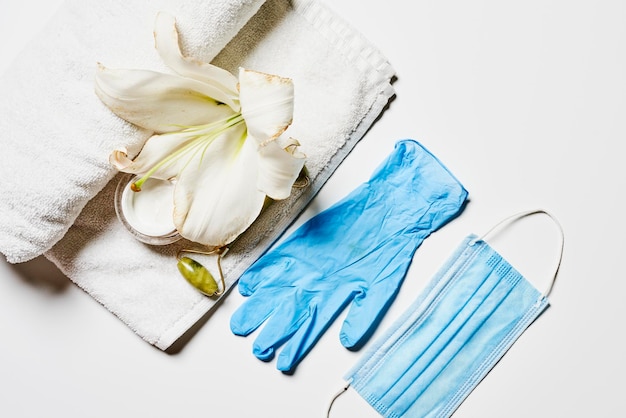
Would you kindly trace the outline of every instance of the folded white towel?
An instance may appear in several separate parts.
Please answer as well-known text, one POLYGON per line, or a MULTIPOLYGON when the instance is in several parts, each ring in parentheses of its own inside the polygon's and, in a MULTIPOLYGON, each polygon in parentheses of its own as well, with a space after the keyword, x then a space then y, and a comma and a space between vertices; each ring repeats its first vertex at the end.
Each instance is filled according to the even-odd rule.
POLYGON ((141 68, 166 71, 153 48, 152 25, 157 11, 164 9, 176 17, 184 53, 236 72, 238 66, 292 78, 295 86, 295 113, 289 135, 298 139, 306 156, 312 186, 295 192, 291 198, 274 204, 232 245, 222 264, 229 289, 243 271, 271 245, 301 211, 379 115, 394 92, 389 81, 394 73, 384 57, 354 30, 319 2, 309 0, 133 1, 112 0, 68 1, 35 44, 31 45, 2 80, 0 86, 9 94, 0 99, 0 153, 3 196, 9 197, 0 203, 0 249, 10 262, 24 261, 44 252, 71 279, 131 327, 143 339, 165 350, 217 303, 199 294, 179 276, 174 256, 179 249, 193 247, 188 241, 156 248, 137 242, 118 221, 113 208, 115 173, 106 161, 111 150, 131 141, 135 153, 149 134, 116 118, 98 100, 92 89, 96 61, 112 67, 141 68))

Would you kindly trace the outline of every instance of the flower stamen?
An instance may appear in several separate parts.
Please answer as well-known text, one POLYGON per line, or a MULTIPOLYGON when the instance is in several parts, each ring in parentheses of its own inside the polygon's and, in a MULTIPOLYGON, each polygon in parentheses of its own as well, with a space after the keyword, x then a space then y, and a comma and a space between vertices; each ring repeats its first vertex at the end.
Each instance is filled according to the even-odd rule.
MULTIPOLYGON (((189 134, 187 143, 174 152, 168 155, 152 167, 138 180, 130 185, 131 190, 135 192, 140 192, 142 186, 154 173, 167 164, 173 162, 195 148, 203 147, 202 154, 204 153, 211 142, 228 130, 244 122, 244 119, 240 112, 234 115, 224 120, 204 125, 189 127, 180 131, 189 134)), ((187 165, 186 163, 183 168, 187 165)))

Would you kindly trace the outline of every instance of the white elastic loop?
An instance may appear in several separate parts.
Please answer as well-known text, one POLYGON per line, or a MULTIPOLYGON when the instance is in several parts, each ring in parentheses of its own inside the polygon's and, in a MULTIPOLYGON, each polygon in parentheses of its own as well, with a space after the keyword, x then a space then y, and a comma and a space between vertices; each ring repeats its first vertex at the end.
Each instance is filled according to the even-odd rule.
POLYGON ((555 267, 553 276, 547 289, 543 294, 543 297, 547 297, 551 292, 552 290, 561 265, 564 248, 564 244, 565 240, 563 228, 556 218, 550 213, 542 209, 537 209, 518 213, 508 217, 499 222, 481 236, 472 241, 472 244, 478 241, 482 241, 497 229, 507 223, 509 223, 534 214, 545 214, 551 218, 557 226, 560 234, 560 241, 559 256, 555 267))
POLYGON ((344 386, 340 391, 335 394, 330 403, 328 408, 326 418, 330 418, 330 413, 333 405, 337 398, 346 392, 350 386, 350 382, 344 385, 344 386))

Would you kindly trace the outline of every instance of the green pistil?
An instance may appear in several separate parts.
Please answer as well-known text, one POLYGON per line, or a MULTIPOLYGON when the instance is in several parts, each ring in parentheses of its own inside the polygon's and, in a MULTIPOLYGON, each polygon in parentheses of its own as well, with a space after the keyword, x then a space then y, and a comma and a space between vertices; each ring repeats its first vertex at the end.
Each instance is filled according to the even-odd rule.
POLYGON ((149 170, 138 180, 131 184, 130 188, 135 192, 140 192, 142 186, 157 170, 170 162, 175 160, 180 157, 191 149, 205 143, 204 150, 216 138, 231 128, 239 124, 244 122, 243 116, 239 112, 227 119, 209 124, 190 127, 183 129, 182 132, 188 132, 196 138, 192 140, 189 143, 162 159, 149 170))

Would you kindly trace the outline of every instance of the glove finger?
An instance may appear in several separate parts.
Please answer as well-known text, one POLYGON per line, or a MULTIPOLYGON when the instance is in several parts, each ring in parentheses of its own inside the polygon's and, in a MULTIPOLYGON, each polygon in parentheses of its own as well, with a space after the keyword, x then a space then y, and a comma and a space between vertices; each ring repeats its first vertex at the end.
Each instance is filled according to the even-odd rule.
POLYGON ((384 316, 399 290, 400 285, 399 282, 404 276, 406 268, 400 270, 401 275, 394 278, 387 277, 374 285, 366 291, 362 292, 354 298, 343 324, 340 333, 340 340, 343 346, 350 349, 359 349, 371 336, 384 316))
POLYGON ((247 336, 255 330, 270 317, 276 308, 276 301, 284 298, 281 294, 283 289, 265 289, 249 297, 232 315, 230 321, 230 327, 232 332, 236 335, 247 336))
POLYGON ((302 325, 309 320, 312 311, 316 310, 314 306, 310 306, 310 292, 295 292, 286 297, 282 296, 282 299, 273 299, 279 304, 263 328, 253 344, 253 354, 258 358, 265 361, 270 360, 274 355, 276 349, 295 334, 302 325))
POLYGON ((284 346, 279 355, 277 361, 277 369, 283 371, 290 371, 294 369, 300 361, 304 358, 347 305, 352 299, 357 292, 351 292, 349 287, 335 289, 332 294, 325 294, 324 299, 318 298, 317 303, 312 306, 309 317, 307 322, 300 327, 284 346))

